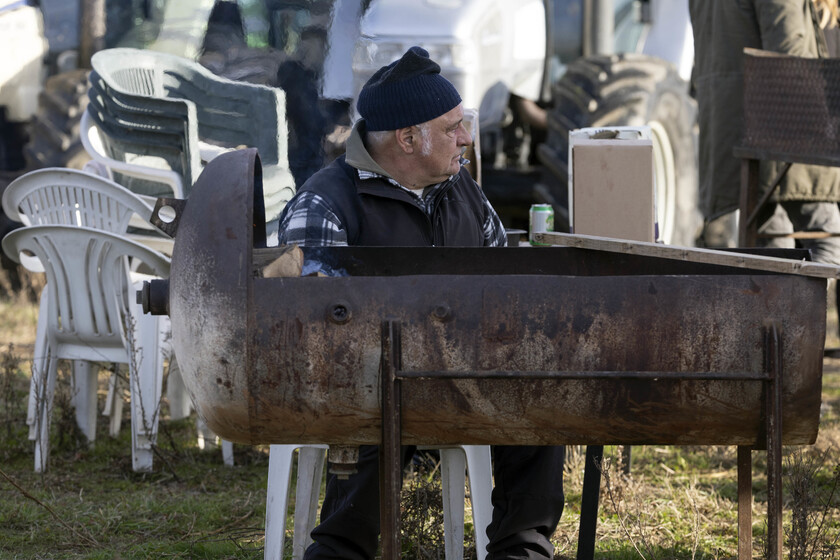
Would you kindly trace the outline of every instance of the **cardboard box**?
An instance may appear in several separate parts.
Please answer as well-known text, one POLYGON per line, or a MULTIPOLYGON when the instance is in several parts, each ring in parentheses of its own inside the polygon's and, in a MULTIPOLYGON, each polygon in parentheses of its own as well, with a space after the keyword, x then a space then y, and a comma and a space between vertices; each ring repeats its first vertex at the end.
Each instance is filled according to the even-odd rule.
POLYGON ((569 154, 569 209, 571 229, 573 233, 651 242, 655 242, 657 236, 652 143, 648 127, 582 128, 570 133, 569 154))

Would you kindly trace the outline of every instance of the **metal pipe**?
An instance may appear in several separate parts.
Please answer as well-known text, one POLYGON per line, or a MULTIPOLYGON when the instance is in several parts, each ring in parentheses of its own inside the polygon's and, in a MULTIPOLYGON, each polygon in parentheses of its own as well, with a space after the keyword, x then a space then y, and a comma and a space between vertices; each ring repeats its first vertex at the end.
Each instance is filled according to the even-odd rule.
POLYGON ((445 379, 452 380, 475 379, 543 379, 568 380, 601 379, 624 380, 677 381, 691 380, 696 381, 724 380, 735 381, 765 381, 772 378, 766 373, 754 373, 745 371, 727 373, 705 372, 602 371, 585 371, 581 372, 563 371, 495 371, 460 371, 456 372, 438 371, 403 371, 398 373, 397 378, 411 380, 420 380, 445 379))
POLYGON ((613 54, 614 50, 614 37, 615 15, 614 4, 613 0, 589 0, 588 3, 591 4, 588 26, 591 29, 589 53, 596 55, 613 54))
POLYGON ((90 68, 92 55, 105 48, 106 19, 105 0, 81 0, 79 23, 79 68, 90 68))

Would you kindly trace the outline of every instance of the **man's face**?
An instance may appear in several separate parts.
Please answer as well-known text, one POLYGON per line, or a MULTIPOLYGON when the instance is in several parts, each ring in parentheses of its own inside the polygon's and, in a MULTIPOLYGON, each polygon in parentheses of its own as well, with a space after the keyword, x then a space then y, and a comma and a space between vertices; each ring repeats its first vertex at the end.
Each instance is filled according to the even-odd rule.
POLYGON ((422 172, 427 178, 429 185, 443 181, 460 170, 460 158, 464 148, 472 142, 472 138, 463 123, 463 109, 460 104, 447 113, 421 125, 419 159, 422 172))

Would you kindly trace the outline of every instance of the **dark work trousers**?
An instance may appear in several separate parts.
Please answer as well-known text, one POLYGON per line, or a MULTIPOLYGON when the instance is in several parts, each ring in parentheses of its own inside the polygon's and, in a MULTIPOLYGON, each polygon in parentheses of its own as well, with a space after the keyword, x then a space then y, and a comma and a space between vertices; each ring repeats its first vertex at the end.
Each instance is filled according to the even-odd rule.
MULTIPOLYGON (((558 524, 564 505, 564 498, 562 482, 565 448, 560 446, 498 446, 493 449, 495 487, 492 494, 493 514, 491 523, 487 530, 490 543, 488 547, 488 560, 549 559, 553 557, 553 547, 549 539, 558 524)), ((374 558, 377 551, 380 526, 379 519, 378 446, 361 446, 357 473, 343 480, 328 474, 326 494, 321 513, 321 522, 312 532, 313 543, 306 551, 304 560, 368 560, 374 558)), ((403 466, 407 464, 414 452, 415 447, 405 447, 403 451, 403 466)))

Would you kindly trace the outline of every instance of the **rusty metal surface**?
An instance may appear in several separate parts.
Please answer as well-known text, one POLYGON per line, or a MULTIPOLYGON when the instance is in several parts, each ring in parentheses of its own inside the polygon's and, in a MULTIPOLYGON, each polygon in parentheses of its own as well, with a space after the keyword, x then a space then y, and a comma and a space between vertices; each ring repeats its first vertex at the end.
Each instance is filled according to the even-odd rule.
POLYGON ((170 297, 170 314, 174 349, 188 390, 200 413, 210 426, 225 426, 225 432, 249 433, 251 418, 247 404, 252 392, 249 387, 250 377, 246 367, 249 362, 248 319, 251 307, 249 267, 250 251, 241 249, 253 245, 254 184, 261 176, 255 149, 231 152, 216 163, 209 165, 195 185, 199 190, 193 193, 178 219, 177 241, 174 245, 170 273, 170 289, 182 297, 170 297), (242 404, 237 407, 214 407, 211 403, 228 401, 242 404))
POLYGON ((799 276, 755 273, 648 258, 614 259, 596 251, 558 248, 462 249, 379 249, 351 248, 307 250, 307 255, 354 274, 346 277, 260 278, 254 274, 251 208, 253 155, 245 151, 213 160, 197 184, 179 224, 171 270, 170 305, 175 348, 187 386, 208 426, 225 439, 246 443, 320 443, 354 445, 381 441, 379 364, 382 350, 382 320, 400 321, 403 372, 448 372, 459 379, 405 379, 402 383, 402 442, 430 444, 460 443, 525 444, 583 443, 755 445, 763 442, 763 382, 754 378, 764 371, 763 327, 774 321, 781 325, 783 384, 783 439, 786 444, 814 442, 818 428, 825 318, 825 280, 799 276), (659 372, 654 378, 613 379, 613 372, 659 372), (686 373, 708 373, 736 379, 688 380, 675 378, 686 373), (553 379, 558 372, 584 373, 584 378, 553 379), (497 373, 491 380, 470 376, 497 373))
POLYGON ((762 324, 770 318, 783 322, 787 369, 793 370, 785 389, 785 433, 788 443, 814 440, 818 420, 821 355, 820 299, 825 290, 823 282, 794 277, 756 276, 464 276, 267 279, 255 281, 257 327, 252 338, 255 355, 252 374, 257 381, 251 435, 254 441, 316 442, 371 443, 379 440, 379 382, 380 320, 389 316, 402 324, 402 360, 408 371, 664 371, 659 380, 569 380, 527 379, 413 380, 403 383, 403 440, 429 444, 459 443, 667 443, 754 444, 761 433, 762 385, 755 381, 667 381, 668 372, 701 372, 738 373, 763 371, 762 324), (336 304, 348 310, 349 320, 338 325, 329 318, 336 304))
POLYGON ((755 154, 765 154, 761 159, 776 159, 826 165, 840 165, 840 59, 823 58, 815 59, 787 56, 752 50, 744 58, 744 134, 739 147, 755 154))

